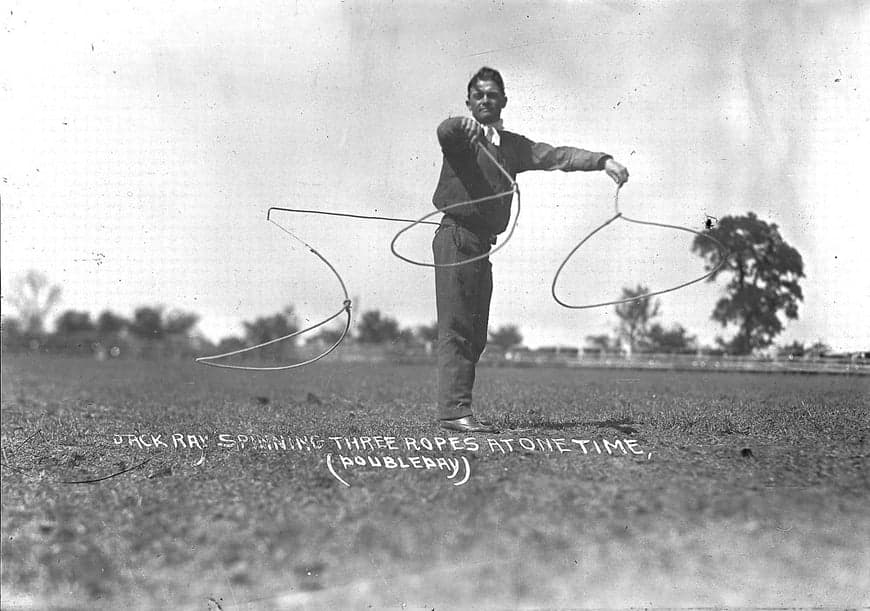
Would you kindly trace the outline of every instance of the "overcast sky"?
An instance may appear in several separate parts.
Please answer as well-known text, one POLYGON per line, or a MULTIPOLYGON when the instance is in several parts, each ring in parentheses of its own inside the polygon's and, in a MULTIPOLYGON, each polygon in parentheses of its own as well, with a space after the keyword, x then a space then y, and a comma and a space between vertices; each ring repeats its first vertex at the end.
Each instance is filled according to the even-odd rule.
MULTIPOLYGON (((241 331, 240 322, 294 305, 304 320, 316 321, 341 308, 340 286, 324 265, 264 219, 270 205, 418 218, 429 211, 441 160, 434 128, 447 116, 465 114, 465 83, 482 64, 501 70, 510 102, 503 114, 507 128, 539 141, 608 152, 628 166, 632 178, 621 194, 621 210, 634 218, 701 228, 705 217, 752 212, 774 224, 805 259, 804 303, 779 341, 822 339, 841 350, 870 349, 866 309, 870 291, 867 257, 870 94, 870 6, 865 2, 533 2, 299 2, 12 2, 0 19, 0 100, 3 291, 20 273, 37 268, 64 288, 60 307, 131 314, 136 305, 155 304, 199 312, 201 330, 213 338, 241 331)), ((553 272, 578 240, 613 214, 613 183, 602 173, 539 173, 520 175, 524 206, 514 240, 492 258, 495 280, 491 325, 518 323, 529 345, 581 344, 585 335, 610 332, 617 322, 612 307, 579 312, 563 309, 549 297, 553 272)), ((389 242, 401 224, 285 214, 277 219, 322 252, 341 273, 359 311, 378 308, 409 326, 435 320, 433 271, 404 263, 390 255, 389 242)), ((687 233, 614 223, 580 250, 563 275, 559 296, 576 304, 615 299, 623 287, 641 283, 658 290, 704 273, 687 233)), ((706 343, 724 331, 709 318, 721 288, 703 283, 661 297, 664 324, 679 322, 706 343)), ((431 258, 431 227, 407 232, 398 247, 408 257, 431 258)))

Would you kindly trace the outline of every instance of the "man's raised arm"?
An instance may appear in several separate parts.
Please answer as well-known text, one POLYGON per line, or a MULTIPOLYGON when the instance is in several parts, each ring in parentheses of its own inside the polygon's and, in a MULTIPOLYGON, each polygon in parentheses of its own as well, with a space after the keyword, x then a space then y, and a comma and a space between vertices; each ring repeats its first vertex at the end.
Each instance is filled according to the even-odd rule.
POLYGON ((594 152, 579 148, 563 146, 555 147, 545 143, 534 142, 522 136, 518 136, 518 145, 519 163, 518 172, 532 170, 591 171, 605 171, 616 183, 621 185, 628 180, 628 172, 626 168, 614 160, 612 156, 601 152, 594 152))

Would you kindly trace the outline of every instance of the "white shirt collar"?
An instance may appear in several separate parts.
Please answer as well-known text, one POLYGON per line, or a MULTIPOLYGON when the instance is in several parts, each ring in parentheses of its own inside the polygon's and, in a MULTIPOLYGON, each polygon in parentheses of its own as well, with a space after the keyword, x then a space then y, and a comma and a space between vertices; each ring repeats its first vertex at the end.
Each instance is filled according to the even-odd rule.
POLYGON ((499 131, 504 129, 503 122, 500 118, 498 121, 485 125, 478 123, 483 131, 485 138, 491 143, 496 146, 500 146, 500 135, 499 131))

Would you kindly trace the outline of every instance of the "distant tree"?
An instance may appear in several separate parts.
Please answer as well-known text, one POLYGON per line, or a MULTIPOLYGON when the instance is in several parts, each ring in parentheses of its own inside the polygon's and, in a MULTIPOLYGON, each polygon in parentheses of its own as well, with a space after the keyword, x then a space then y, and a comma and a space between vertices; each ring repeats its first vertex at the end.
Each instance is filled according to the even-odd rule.
POLYGON ((243 339, 235 336, 229 336, 221 339, 216 347, 215 352, 221 354, 238 350, 245 348, 247 345, 243 339))
POLYGON ((46 276, 35 270, 31 270, 13 281, 10 294, 8 299, 12 306, 17 310, 23 333, 33 335, 43 334, 45 321, 48 314, 60 300, 61 290, 59 286, 50 284, 46 276))
POLYGON ((438 338, 438 327, 437 322, 427 325, 419 325, 416 330, 417 336, 424 342, 436 342, 438 338))
POLYGON ((96 328, 92 320, 89 312, 83 311, 67 310, 60 315, 56 321, 56 334, 63 336, 68 336, 77 333, 94 331, 96 328))
POLYGON ((644 348, 652 352, 673 354, 682 353, 693 352, 697 349, 695 337, 688 335, 687 331, 681 325, 677 324, 670 329, 666 329, 658 323, 653 323, 648 332, 644 342, 644 348))
POLYGON ((128 321, 108 311, 102 313, 98 321, 98 328, 102 331, 107 333, 116 332, 128 325, 131 334, 144 339, 162 339, 167 336, 189 334, 199 320, 199 315, 178 310, 173 310, 164 316, 163 308, 159 306, 143 306, 136 309, 132 321, 128 321))
POLYGON ((172 310, 166 317, 164 323, 164 332, 168 335, 189 335, 199 320, 199 315, 190 312, 186 312, 179 310, 172 310))
POLYGON ((523 337, 516 325, 506 325, 500 327, 494 331, 489 331, 489 343, 493 345, 501 348, 506 351, 514 347, 522 344, 523 337))
MULTIPOLYGON (((730 253, 723 266, 707 280, 714 281, 722 274, 730 274, 731 278, 725 287, 726 296, 719 299, 711 316, 724 327, 731 323, 738 325, 737 333, 723 345, 733 354, 749 354, 754 350, 768 347, 783 329, 783 324, 779 317, 780 312, 788 319, 798 319, 798 303, 804 299, 798 280, 804 277, 802 259, 798 251, 783 240, 776 224, 768 224, 751 212, 744 216, 725 216, 707 234, 719 241, 730 253)), ((711 271, 718 263, 721 255, 715 244, 699 235, 693 242, 692 250, 705 259, 707 269, 711 271)))
POLYGON ((808 351, 805 345, 801 342, 794 340, 791 344, 787 344, 780 347, 777 352, 779 356, 788 357, 803 357, 808 351))
POLYGON ((822 341, 818 340, 811 345, 807 350, 807 353, 811 356, 824 356, 832 351, 831 346, 822 341))
POLYGON ((164 337, 165 331, 163 324, 163 312, 162 307, 141 306, 135 310, 132 322, 130 324, 130 332, 135 336, 142 339, 151 340, 159 340, 164 337))
POLYGON ((394 342, 407 349, 412 347, 419 346, 421 342, 419 341, 418 337, 412 328, 401 328, 397 337, 394 342))
POLYGON ((7 348, 19 348, 23 346, 24 342, 24 330, 20 320, 11 316, 3 316, 0 322, 0 338, 2 338, 2 345, 7 348))
MULTIPOLYGON (((283 311, 271 316, 259 317, 253 321, 243 323, 245 331, 245 338, 249 345, 255 345, 292 334, 299 330, 293 306, 289 304, 283 311)), ((266 358, 280 359, 293 352, 296 341, 295 337, 262 348, 258 351, 261 357, 266 358)))
MULTIPOLYGON (((644 298, 616 305, 615 309, 619 322, 618 333, 626 342, 630 351, 634 352, 640 343, 646 339, 652 319, 659 315, 660 305, 658 300, 654 301, 648 298, 644 298)), ((621 299, 629 299, 649 293, 651 289, 639 284, 636 288, 623 287, 621 299)))
POLYGON ((604 334, 600 334, 598 335, 590 335, 586 336, 586 341, 590 343, 592 347, 600 350, 605 353, 617 350, 618 346, 616 341, 608 335, 604 334))
POLYGON ((436 321, 428 325, 418 325, 415 330, 415 334, 420 344, 424 347, 427 354, 431 354, 437 344, 438 338, 438 326, 436 321))
POLYGON ((344 326, 339 327, 325 327, 313 336, 312 341, 318 341, 325 345, 330 346, 336 343, 340 338, 344 330, 344 326))
POLYGON ((398 323, 394 318, 383 316, 379 310, 372 310, 364 313, 357 327, 357 340, 361 343, 378 344, 395 341, 399 338, 400 332, 398 323))
POLYGON ((104 310, 99 316, 97 320, 97 330, 102 335, 109 335, 119 333, 130 325, 130 323, 127 319, 108 310, 104 310))
POLYGON ((721 342, 718 342, 720 338, 716 338, 719 346, 715 347, 709 346, 708 345, 700 346, 698 350, 699 353, 706 356, 722 356, 726 354, 725 350, 721 349, 721 342))

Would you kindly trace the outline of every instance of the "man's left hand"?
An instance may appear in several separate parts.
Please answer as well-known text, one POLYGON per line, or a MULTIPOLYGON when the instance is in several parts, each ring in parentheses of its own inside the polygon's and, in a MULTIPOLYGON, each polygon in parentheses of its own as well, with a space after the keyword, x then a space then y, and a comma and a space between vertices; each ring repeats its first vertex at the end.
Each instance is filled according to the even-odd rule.
POLYGON ((629 174, 627 168, 618 162, 611 158, 606 160, 604 167, 604 171, 620 186, 621 186, 628 181, 629 174))

